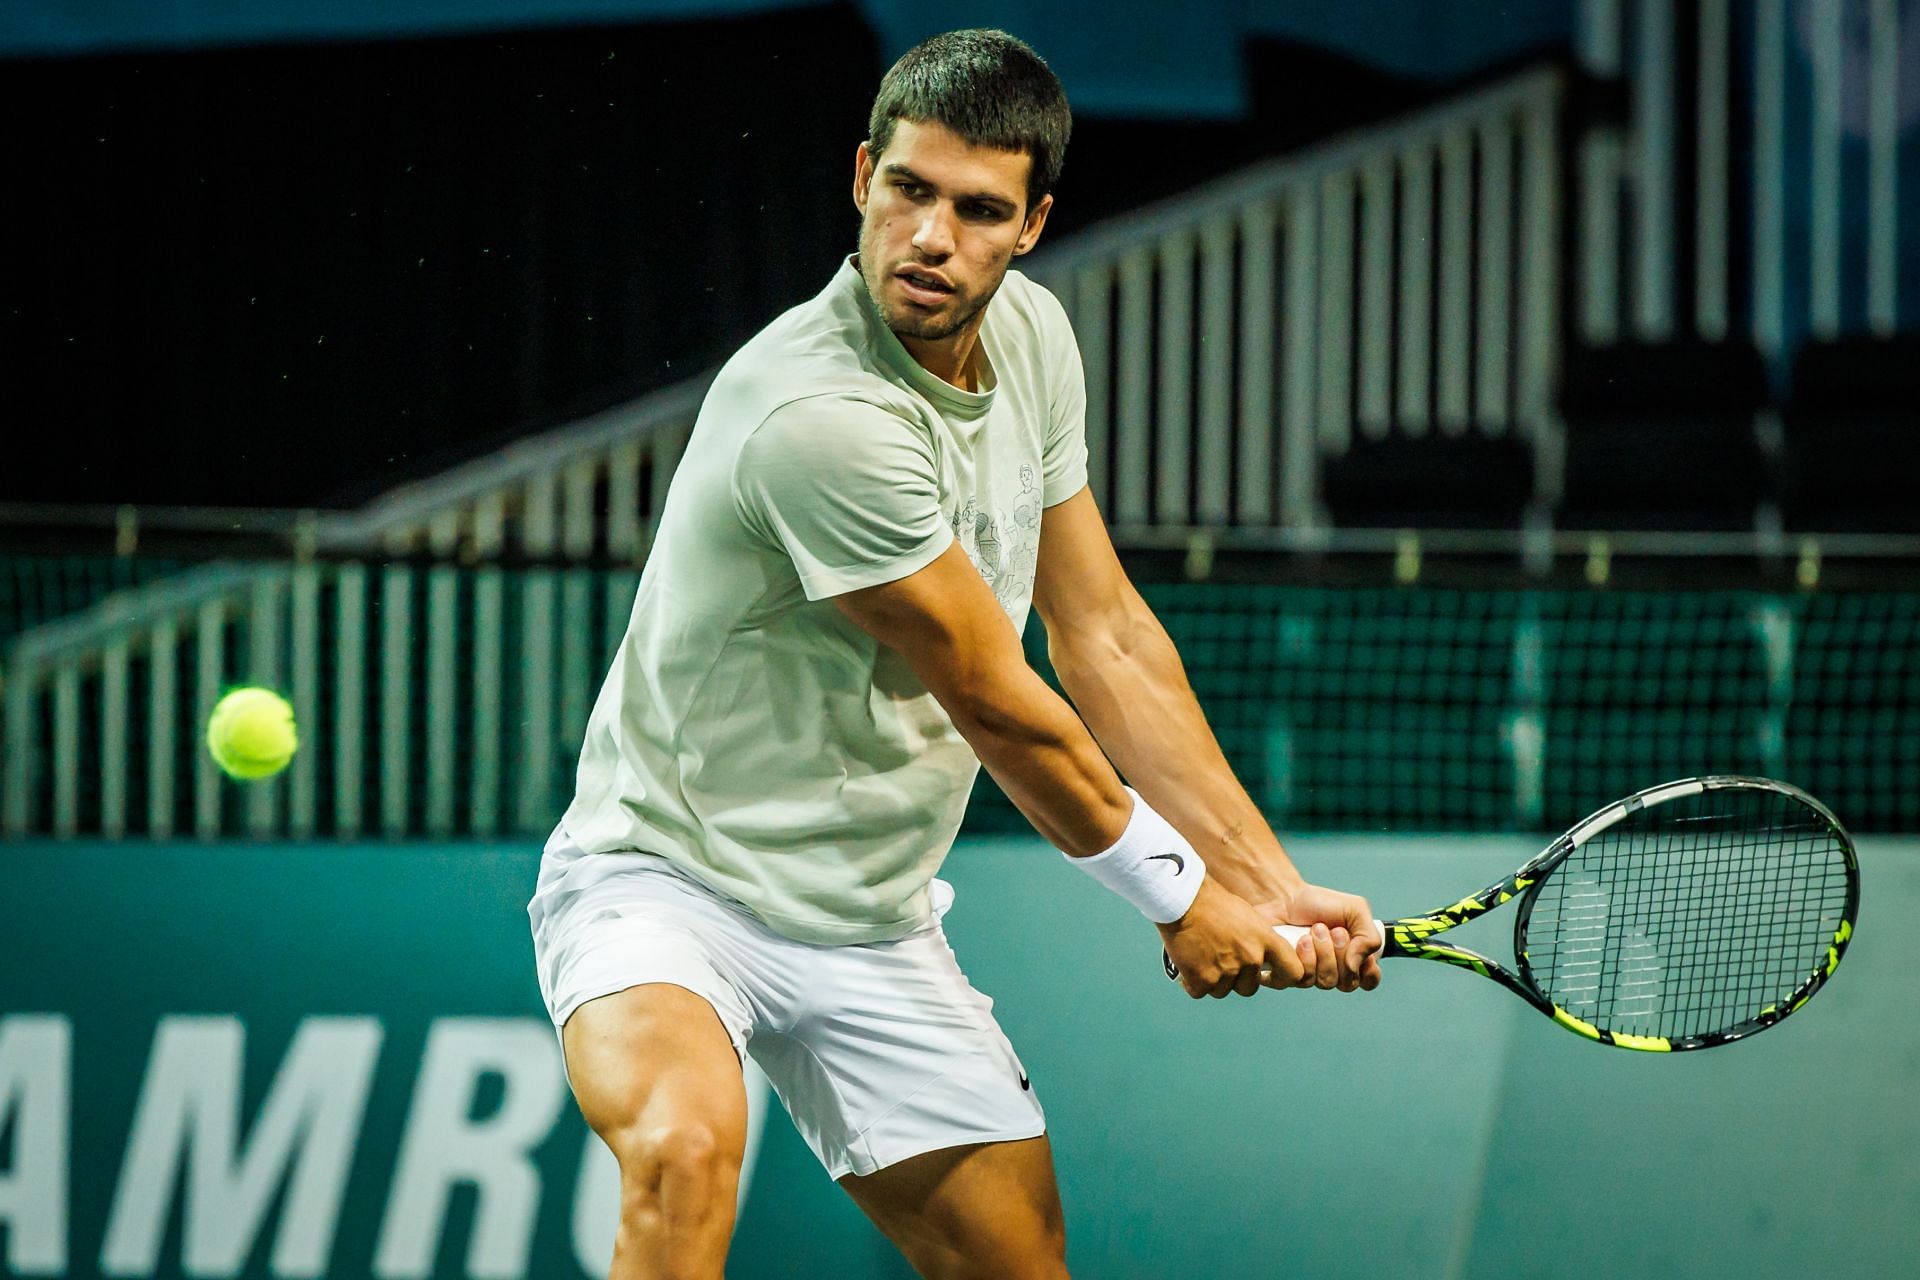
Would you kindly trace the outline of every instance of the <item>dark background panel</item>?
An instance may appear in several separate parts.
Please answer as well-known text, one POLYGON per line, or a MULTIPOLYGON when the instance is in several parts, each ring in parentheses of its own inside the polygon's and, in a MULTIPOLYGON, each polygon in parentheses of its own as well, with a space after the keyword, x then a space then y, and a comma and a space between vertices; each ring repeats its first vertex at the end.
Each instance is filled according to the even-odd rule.
MULTIPOLYGON (((0 62, 0 114, 14 122, 12 240, 0 329, 18 443, 38 465, 0 467, 0 500, 341 507, 531 432, 614 405, 711 367, 779 312, 817 292, 856 237, 849 173, 884 60, 874 34, 850 4, 727 19, 363 44, 299 45, 0 62)), ((1441 91, 1328 52, 1265 40, 1246 48, 1251 107, 1238 121, 1079 117, 1049 237, 1169 195, 1243 164, 1402 110, 1441 91)))

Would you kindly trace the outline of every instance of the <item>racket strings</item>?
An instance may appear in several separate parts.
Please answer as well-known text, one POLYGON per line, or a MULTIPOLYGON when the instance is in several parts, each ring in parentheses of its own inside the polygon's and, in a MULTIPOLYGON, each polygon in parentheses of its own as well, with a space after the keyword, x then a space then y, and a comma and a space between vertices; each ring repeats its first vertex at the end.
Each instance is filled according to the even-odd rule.
POLYGON ((1762 790, 1723 790, 1675 800, 1632 815, 1588 840, 1541 884, 1528 925, 1527 962, 1536 985, 1554 1003, 1603 1030, 1674 1039, 1723 1032, 1781 1007, 1820 967, 1846 909, 1850 887, 1847 847, 1823 817, 1789 794, 1762 790))

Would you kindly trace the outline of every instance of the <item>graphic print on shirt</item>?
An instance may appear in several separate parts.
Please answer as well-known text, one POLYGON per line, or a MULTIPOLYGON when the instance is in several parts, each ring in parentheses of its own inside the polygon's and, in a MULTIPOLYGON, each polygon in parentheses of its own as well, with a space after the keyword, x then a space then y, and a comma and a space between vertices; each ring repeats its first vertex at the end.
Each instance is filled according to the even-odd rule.
POLYGON ((1010 512, 981 510, 978 497, 971 497, 952 515, 953 532, 973 565, 992 590, 1002 607, 1011 615, 1030 591, 1036 567, 1041 505, 1037 474, 1030 464, 1019 467, 1020 492, 1010 512))

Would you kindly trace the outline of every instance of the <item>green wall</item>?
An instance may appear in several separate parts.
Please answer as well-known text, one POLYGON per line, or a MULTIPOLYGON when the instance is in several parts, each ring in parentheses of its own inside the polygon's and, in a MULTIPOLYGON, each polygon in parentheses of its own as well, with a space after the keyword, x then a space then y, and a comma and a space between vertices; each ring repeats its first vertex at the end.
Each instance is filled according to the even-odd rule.
MULTIPOLYGON (((1440 966, 1392 965, 1379 992, 1190 1003, 1157 974, 1157 939, 1134 915, 1028 838, 964 842, 948 865, 959 895, 947 929, 975 984, 992 995, 1051 1115, 1076 1273, 1082 1277, 1377 1272, 1424 1276, 1774 1276, 1912 1274, 1920 1236, 1920 989, 1897 956, 1894 922, 1920 907, 1920 841, 1867 840, 1861 932, 1837 980, 1806 1012, 1755 1040, 1714 1053, 1662 1058, 1605 1050, 1563 1033, 1488 984, 1440 966)), ((527 847, 43 843, 0 848, 0 1275, 186 1275, 207 1275, 582 1275, 577 1257, 605 1250, 606 1170, 565 1094, 532 976, 524 912, 536 855, 527 847)), ((730 1275, 893 1278, 910 1274, 818 1169, 776 1107, 757 1144, 730 1275)), ((1311 876, 1368 892, 1385 915, 1432 906, 1511 868, 1529 838, 1298 837, 1292 851, 1311 876)), ((1498 953, 1501 926, 1488 922, 1469 935, 1498 953)))

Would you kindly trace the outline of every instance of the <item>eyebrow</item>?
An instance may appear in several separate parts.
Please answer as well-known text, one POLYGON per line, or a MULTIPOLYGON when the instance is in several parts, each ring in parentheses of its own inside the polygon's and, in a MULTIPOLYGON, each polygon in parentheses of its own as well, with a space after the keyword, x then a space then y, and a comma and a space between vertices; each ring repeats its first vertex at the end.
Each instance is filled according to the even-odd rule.
MULTIPOLYGON (((905 178, 918 184, 937 190, 937 185, 900 162, 890 162, 883 167, 883 172, 889 176, 905 178)), ((1005 196, 991 192, 976 192, 956 196, 960 200, 972 200, 1004 207, 1010 210, 1017 208, 1017 203, 1005 196)))

